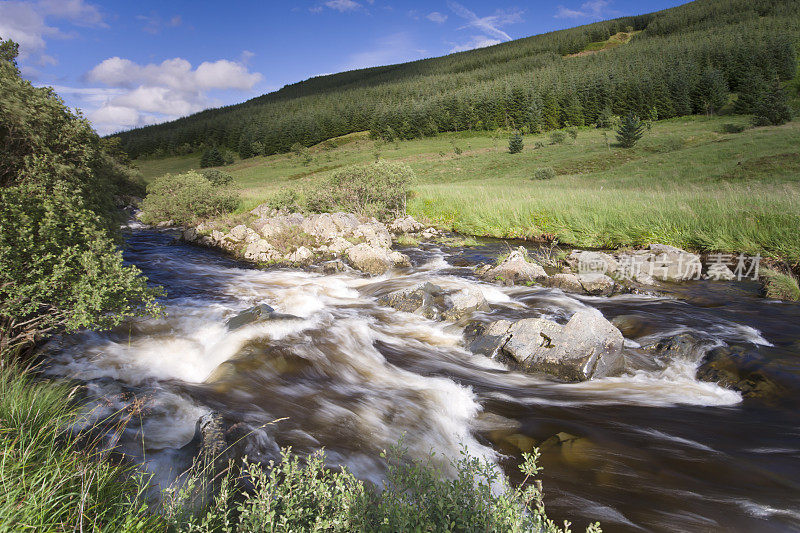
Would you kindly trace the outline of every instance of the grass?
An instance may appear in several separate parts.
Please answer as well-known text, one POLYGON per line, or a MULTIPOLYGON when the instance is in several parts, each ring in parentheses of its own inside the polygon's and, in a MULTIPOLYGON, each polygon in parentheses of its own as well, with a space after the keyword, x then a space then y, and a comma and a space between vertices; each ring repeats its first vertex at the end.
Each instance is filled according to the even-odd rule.
MULTIPOLYGON (((638 246, 655 241, 702 251, 754 253, 796 261, 800 258, 800 239, 795 228, 800 227, 800 121, 776 127, 748 128, 739 133, 723 133, 723 124, 748 125, 748 116, 692 116, 655 122, 634 150, 613 147, 614 132, 582 127, 575 141, 549 146, 548 134, 524 136, 525 149, 516 155, 507 154, 507 133, 464 132, 390 144, 371 142, 365 134, 353 134, 336 147, 311 147, 312 163, 306 164, 294 154, 252 158, 224 168, 233 175, 244 197, 240 210, 250 210, 278 191, 315 184, 329 175, 332 168, 371 161, 376 157, 407 162, 418 176, 408 210, 416 217, 425 217, 446 228, 474 236, 537 238, 557 238, 562 244, 592 247, 638 246), (534 170, 551 166, 558 176, 548 180, 532 180, 534 170)), ((162 169, 185 170, 193 159, 182 157, 139 164, 150 178, 162 169)))
POLYGON ((67 430, 79 416, 69 389, 64 386, 34 381, 29 373, 5 365, 0 368, 0 449, 2 453, 0 468, 0 531, 150 531, 158 529, 159 519, 149 513, 144 502, 144 487, 127 468, 114 464, 99 452, 87 452, 85 446, 78 446, 85 435, 71 435, 67 430))
POLYGON ((766 298, 790 301, 796 301, 800 300, 800 286, 798 286, 798 280, 791 275, 771 269, 763 269, 760 274, 766 298))
POLYGON ((642 31, 633 31, 631 32, 620 32, 610 37, 606 40, 589 43, 582 51, 574 54, 570 54, 565 57, 577 57, 615 48, 624 44, 626 44, 636 35, 642 31))

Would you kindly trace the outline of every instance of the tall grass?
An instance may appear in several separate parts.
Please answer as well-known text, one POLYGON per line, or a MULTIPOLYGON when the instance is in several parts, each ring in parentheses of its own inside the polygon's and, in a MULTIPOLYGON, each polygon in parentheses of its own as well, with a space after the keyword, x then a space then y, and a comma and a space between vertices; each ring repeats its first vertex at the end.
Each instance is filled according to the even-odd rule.
POLYGON ((800 227, 800 190, 786 185, 758 186, 739 186, 721 183, 714 189, 692 185, 671 188, 627 189, 573 187, 562 181, 532 184, 524 190, 509 184, 464 183, 457 185, 421 185, 409 206, 411 214, 422 215, 467 234, 504 237, 529 238, 545 235, 556 237, 562 242, 579 246, 609 248, 658 242, 702 250, 735 251, 752 254, 759 253, 788 258, 800 258, 800 242, 796 228, 800 227))
POLYGON ((0 531, 152 531, 158 529, 162 519, 148 511, 144 501, 144 483, 129 468, 109 461, 107 456, 82 442, 81 435, 73 435, 68 431, 78 416, 73 399, 73 391, 62 385, 34 381, 29 373, 10 366, 5 366, 0 369, 0 515, 0 531))

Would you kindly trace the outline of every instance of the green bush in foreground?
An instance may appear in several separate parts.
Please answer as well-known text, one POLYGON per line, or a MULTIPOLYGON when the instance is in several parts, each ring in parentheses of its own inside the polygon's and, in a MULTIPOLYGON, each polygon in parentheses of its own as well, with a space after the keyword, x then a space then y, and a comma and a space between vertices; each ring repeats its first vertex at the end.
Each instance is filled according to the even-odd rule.
POLYGON ((551 179, 556 177, 556 171, 551 167, 542 167, 536 168, 533 172, 532 179, 537 180, 546 180, 551 179))
POLYGON ((798 280, 791 275, 787 274, 771 269, 761 269, 760 276, 764 290, 765 297, 772 299, 776 299, 788 301, 796 301, 800 300, 800 288, 798 285, 798 280))
POLYGON ((171 221, 175 224, 188 224, 199 218, 215 216, 227 213, 234 210, 238 204, 238 194, 223 186, 216 185, 198 172, 192 171, 183 174, 174 175, 168 174, 156 179, 147 186, 147 195, 142 202, 142 221, 149 224, 167 221, 171 221))
POLYGON ((227 186, 233 184, 233 176, 227 173, 221 171, 217 169, 206 169, 199 172, 211 183, 216 186, 227 186))
POLYGON ((340 211, 351 212, 361 216, 373 216, 379 219, 386 220, 403 215, 406 211, 406 203, 410 185, 415 177, 413 171, 407 164, 382 160, 371 164, 350 166, 337 171, 325 182, 307 193, 307 208, 315 212, 329 212, 340 211))

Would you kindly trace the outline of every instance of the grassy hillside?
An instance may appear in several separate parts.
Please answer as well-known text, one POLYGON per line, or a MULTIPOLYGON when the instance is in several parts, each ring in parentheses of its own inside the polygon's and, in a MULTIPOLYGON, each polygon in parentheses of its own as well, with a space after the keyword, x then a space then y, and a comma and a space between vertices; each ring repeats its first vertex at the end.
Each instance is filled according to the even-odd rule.
POLYGON ((366 130, 385 140, 422 138, 439 132, 492 131, 501 128, 533 132, 596 123, 610 114, 632 112, 651 118, 667 118, 714 111, 733 93, 758 86, 761 81, 792 78, 795 70, 795 48, 800 30, 800 4, 795 0, 700 0, 656 13, 612 20, 526 38, 486 48, 416 62, 372 68, 313 78, 234 106, 209 110, 165 124, 150 126, 117 135, 131 156, 180 154, 218 145, 246 156, 284 153, 297 143, 307 147, 331 138, 366 130))
MULTIPOLYGON (((593 247, 637 245, 658 241, 696 249, 764 254, 797 260, 800 255, 800 122, 774 127, 748 128, 740 133, 724 133, 723 124, 748 125, 748 118, 691 116, 655 122, 634 150, 613 147, 613 132, 582 127, 573 142, 568 135, 564 144, 551 144, 550 134, 524 135, 525 148, 521 154, 508 154, 506 135, 471 132, 445 134, 430 138, 389 143, 370 140, 366 133, 355 134, 310 149, 311 162, 293 153, 241 160, 223 169, 233 175, 243 194, 242 210, 250 209, 281 190, 311 187, 338 167, 382 158, 407 162, 419 176, 409 208, 413 215, 427 217, 446 227, 474 235, 533 238, 552 235, 564 243, 593 247), (532 180, 535 168, 552 167, 558 176, 550 180, 532 180)), ((198 155, 138 162, 143 172, 152 178, 167 168, 174 172, 198 167, 198 155)))

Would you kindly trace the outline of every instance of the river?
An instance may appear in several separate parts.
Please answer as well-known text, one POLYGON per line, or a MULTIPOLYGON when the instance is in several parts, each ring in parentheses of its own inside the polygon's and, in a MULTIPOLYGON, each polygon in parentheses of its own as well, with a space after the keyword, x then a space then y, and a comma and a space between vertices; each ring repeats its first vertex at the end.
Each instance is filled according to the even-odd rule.
POLYGON ((101 420, 138 400, 144 407, 119 438, 120 449, 138 458, 164 487, 187 465, 182 449, 193 437, 198 417, 213 411, 253 428, 260 458, 274 457, 286 445, 303 454, 324 446, 331 464, 346 464, 358 477, 379 482, 384 474, 379 452, 402 439, 410 454, 421 457, 432 451, 455 458, 462 447, 501 465, 514 480, 522 449, 549 439, 540 459, 548 515, 582 528, 591 520, 600 520, 606 531, 795 531, 800 529, 800 305, 760 299, 755 283, 692 282, 675 287, 667 296, 580 297, 541 287, 506 287, 478 282, 470 266, 493 259, 507 249, 501 240, 461 249, 428 245, 404 250, 415 265, 410 270, 372 279, 349 273, 327 275, 288 269, 257 270, 209 249, 174 243, 174 233, 136 228, 128 232, 125 258, 166 290, 166 318, 134 321, 107 333, 86 332, 54 340, 45 349, 50 358, 45 373, 85 383, 93 420, 101 420), (644 326, 625 343, 631 347, 671 333, 690 331, 716 345, 728 345, 745 354, 747 364, 766 372, 781 384, 783 395, 767 400, 744 398, 740 393, 694 378, 702 353, 676 360, 643 364, 624 376, 567 384, 508 370, 497 362, 464 351, 461 327, 378 306, 376 297, 426 280, 448 288, 477 283, 493 308, 482 320, 544 316, 563 320, 579 309, 593 306, 609 318, 634 314, 644 326), (241 311, 260 302, 298 318, 265 322, 229 331, 224 322, 241 311))

